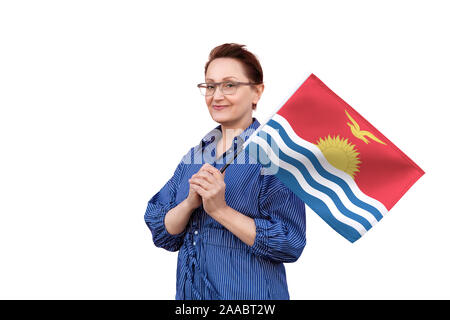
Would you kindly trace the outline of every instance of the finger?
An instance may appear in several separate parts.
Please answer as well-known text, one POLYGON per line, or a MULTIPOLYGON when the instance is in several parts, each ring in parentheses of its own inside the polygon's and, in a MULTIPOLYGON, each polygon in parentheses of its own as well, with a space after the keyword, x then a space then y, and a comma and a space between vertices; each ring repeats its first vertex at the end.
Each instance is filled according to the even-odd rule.
POLYGON ((214 167, 207 163, 206 163, 194 174, 197 175, 202 172, 209 172, 211 168, 215 169, 214 167))
POLYGON ((195 191, 202 197, 206 194, 207 191, 205 190, 200 186, 196 184, 191 184, 191 186, 194 190, 195 191))
POLYGON ((204 170, 197 174, 196 178, 201 178, 212 184, 214 184, 216 179, 214 175, 211 172, 204 170))
POLYGON ((199 172, 202 171, 209 169, 215 169, 211 164, 207 163, 206 163, 200 168, 199 172))
POLYGON ((188 180, 190 184, 194 184, 202 187, 203 189, 208 190, 212 188, 213 186, 213 184, 211 184, 205 180, 204 179, 196 178, 192 178, 188 180))
POLYGON ((206 163, 201 167, 204 168, 215 168, 215 167, 208 163, 206 163))
POLYGON ((209 170, 208 172, 212 174, 214 177, 214 178, 219 180, 222 181, 224 180, 225 170, 224 173, 221 173, 219 169, 214 168, 214 170, 209 170))
POLYGON ((220 176, 223 181, 225 175, 226 169, 222 174, 219 169, 216 173, 216 176, 219 177, 220 176))
POLYGON ((192 175, 191 178, 198 177, 202 174, 205 174, 210 175, 210 172, 205 169, 206 168, 203 168, 199 169, 199 171, 192 175))
POLYGON ((207 163, 205 163, 200 169, 198 172, 206 171, 208 172, 215 169, 216 168, 211 165, 207 163))
POLYGON ((216 168, 209 165, 210 166, 204 166, 206 167, 202 168, 204 172, 205 171, 206 171, 211 174, 217 179, 223 180, 224 174, 223 174, 216 168))
POLYGON ((225 172, 225 171, 222 173, 216 168, 207 163, 203 165, 197 174, 198 174, 201 172, 206 172, 214 177, 216 181, 220 181, 224 182, 225 172))

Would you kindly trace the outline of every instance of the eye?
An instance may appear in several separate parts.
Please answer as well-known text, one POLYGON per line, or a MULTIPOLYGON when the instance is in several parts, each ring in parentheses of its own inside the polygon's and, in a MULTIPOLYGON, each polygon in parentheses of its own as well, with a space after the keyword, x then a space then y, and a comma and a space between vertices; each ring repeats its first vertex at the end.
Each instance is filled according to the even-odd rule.
POLYGON ((215 85, 208 84, 207 83, 206 88, 210 89, 215 87, 213 86, 215 85))
POLYGON ((229 82, 224 85, 230 88, 235 86, 237 84, 230 82, 229 82))

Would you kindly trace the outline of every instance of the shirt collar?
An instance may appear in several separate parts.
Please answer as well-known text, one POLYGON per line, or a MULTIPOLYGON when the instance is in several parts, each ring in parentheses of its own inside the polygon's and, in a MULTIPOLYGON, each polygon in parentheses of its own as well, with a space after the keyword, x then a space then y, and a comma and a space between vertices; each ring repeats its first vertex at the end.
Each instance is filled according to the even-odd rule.
MULTIPOLYGON (((242 145, 255 130, 260 126, 260 122, 255 118, 253 116, 252 122, 244 131, 233 139, 234 144, 242 145)), ((203 137, 199 144, 198 148, 203 150, 207 146, 216 140, 221 138, 222 132, 221 125, 220 124, 203 137)))

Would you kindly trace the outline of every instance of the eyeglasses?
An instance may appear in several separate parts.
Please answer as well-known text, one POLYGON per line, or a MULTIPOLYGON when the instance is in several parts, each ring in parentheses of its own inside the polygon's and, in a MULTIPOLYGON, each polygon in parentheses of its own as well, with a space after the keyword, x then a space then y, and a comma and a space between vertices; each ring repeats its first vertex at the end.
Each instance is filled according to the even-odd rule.
POLYGON ((224 81, 226 82, 212 83, 201 83, 196 86, 200 89, 200 93, 205 96, 210 96, 214 95, 215 92, 218 85, 220 86, 220 88, 221 92, 225 95, 232 95, 236 92, 237 88, 241 85, 250 85, 261 84, 259 83, 244 82, 224 81))

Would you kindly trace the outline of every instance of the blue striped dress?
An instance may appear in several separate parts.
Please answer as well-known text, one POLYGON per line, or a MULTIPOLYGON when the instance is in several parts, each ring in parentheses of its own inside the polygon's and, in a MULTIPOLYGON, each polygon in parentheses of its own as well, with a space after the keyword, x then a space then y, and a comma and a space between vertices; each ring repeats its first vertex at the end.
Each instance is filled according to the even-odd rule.
POLYGON ((268 174, 267 168, 250 157, 247 150, 242 151, 226 170, 225 177, 226 190, 225 199, 228 206, 254 219, 256 227, 256 238, 252 247, 246 244, 206 213, 202 205, 194 210, 184 231, 176 235, 169 234, 165 228, 164 219, 166 213, 186 198, 189 191, 188 179, 200 169, 204 163, 209 163, 216 168, 220 169, 240 146, 260 124, 255 117, 252 123, 244 132, 234 138, 232 146, 216 161, 216 144, 222 134, 220 125, 208 133, 197 146, 193 147, 183 157, 170 180, 149 200, 144 219, 152 234, 154 244, 169 251, 178 251, 175 300, 195 300, 250 299, 254 300, 289 299, 284 263, 297 261, 301 254, 306 243, 305 230, 305 203, 300 199, 272 174, 268 174))

